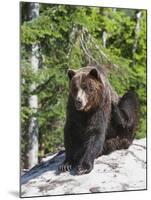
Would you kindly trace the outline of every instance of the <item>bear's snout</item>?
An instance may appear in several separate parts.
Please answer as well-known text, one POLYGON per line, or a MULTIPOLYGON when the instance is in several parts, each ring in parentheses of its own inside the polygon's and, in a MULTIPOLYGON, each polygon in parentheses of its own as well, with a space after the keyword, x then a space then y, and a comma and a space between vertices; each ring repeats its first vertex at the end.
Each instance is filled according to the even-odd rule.
POLYGON ((83 107, 82 98, 81 100, 78 96, 77 99, 75 101, 75 105, 77 110, 79 110, 83 107))

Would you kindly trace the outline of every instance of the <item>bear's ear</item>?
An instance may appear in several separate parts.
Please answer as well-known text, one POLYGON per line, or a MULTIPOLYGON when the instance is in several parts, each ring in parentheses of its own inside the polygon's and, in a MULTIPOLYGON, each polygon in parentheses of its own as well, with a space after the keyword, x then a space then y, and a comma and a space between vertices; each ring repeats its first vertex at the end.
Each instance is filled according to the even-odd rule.
POLYGON ((69 68, 67 73, 70 80, 71 80, 76 73, 74 70, 70 69, 69 68))
POLYGON ((96 79, 98 80, 99 78, 99 74, 97 69, 96 68, 94 68, 92 69, 91 70, 89 73, 89 75, 90 75, 96 79))

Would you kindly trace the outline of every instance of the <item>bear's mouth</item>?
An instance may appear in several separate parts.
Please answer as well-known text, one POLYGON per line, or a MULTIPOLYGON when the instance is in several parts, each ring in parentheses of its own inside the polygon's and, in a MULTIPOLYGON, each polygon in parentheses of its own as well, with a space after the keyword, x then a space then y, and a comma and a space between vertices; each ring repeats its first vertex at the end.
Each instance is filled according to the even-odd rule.
POLYGON ((84 108, 81 103, 77 102, 75 102, 76 111, 77 110, 82 110, 84 108))

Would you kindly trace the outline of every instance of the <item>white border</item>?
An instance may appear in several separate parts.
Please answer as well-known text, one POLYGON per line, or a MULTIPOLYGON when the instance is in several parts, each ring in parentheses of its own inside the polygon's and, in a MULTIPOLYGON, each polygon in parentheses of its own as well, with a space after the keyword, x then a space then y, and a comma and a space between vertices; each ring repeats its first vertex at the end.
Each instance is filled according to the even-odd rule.
MULTIPOLYGON (((19 102, 20 104, 19 97, 19 0, 9 0, 5 1, 1 1, 0 24, 0 92, 0 199, 17 199, 19 190, 19 102)), ((66 1, 62 0, 42 0, 39 2, 54 3, 65 3, 75 5, 89 5, 109 7, 137 8, 146 9, 148 10, 148 108, 151 107, 150 104, 151 97, 150 93, 151 89, 150 84, 150 76, 151 72, 150 68, 151 60, 150 58, 151 56, 151 1, 149 0, 93 0, 93 4, 91 0, 70 0, 66 1)), ((127 192, 107 193, 97 194, 93 195, 69 196, 47 197, 50 199, 82 199, 84 200, 92 198, 98 200, 101 198, 111 200, 121 200, 121 198, 125 200, 130 199, 135 199, 139 200, 146 199, 150 199, 147 197, 151 196, 150 178, 150 162, 151 164, 150 145, 151 137, 149 131, 151 127, 151 115, 148 111, 148 178, 148 190, 146 191, 127 192)), ((33 199, 41 199, 40 197, 33 199)))
MULTIPOLYGON (((88 0, 80 0, 82 1, 78 0, 41 0, 37 2, 49 3, 67 4, 74 5, 83 5, 96 6, 113 7, 117 7, 122 8, 120 7, 127 8, 134 8, 147 9, 149 5, 149 1, 150 3, 151 4, 150 0, 136 0, 138 1, 134 0, 125 0, 127 1, 119 0, 92 0, 94 1, 88 0)), ((31 2, 30 0, 24 0, 27 2, 31 2)), ((32 2, 36 2, 38 1, 36 0, 32 0, 32 2)))

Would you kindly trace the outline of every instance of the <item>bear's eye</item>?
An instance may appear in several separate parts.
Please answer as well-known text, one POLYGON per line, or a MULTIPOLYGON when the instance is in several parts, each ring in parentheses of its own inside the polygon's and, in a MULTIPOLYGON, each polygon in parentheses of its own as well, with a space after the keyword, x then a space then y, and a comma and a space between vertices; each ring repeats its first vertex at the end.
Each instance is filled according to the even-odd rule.
POLYGON ((72 86, 72 90, 75 92, 77 92, 78 89, 76 85, 74 83, 72 86))
POLYGON ((90 87, 89 90, 91 92, 93 92, 93 87, 90 87))
POLYGON ((85 92, 88 88, 87 85, 83 85, 82 87, 84 91, 85 89, 85 92))
POLYGON ((91 83, 89 86, 89 92, 93 92, 94 90, 93 86, 92 85, 91 83))

